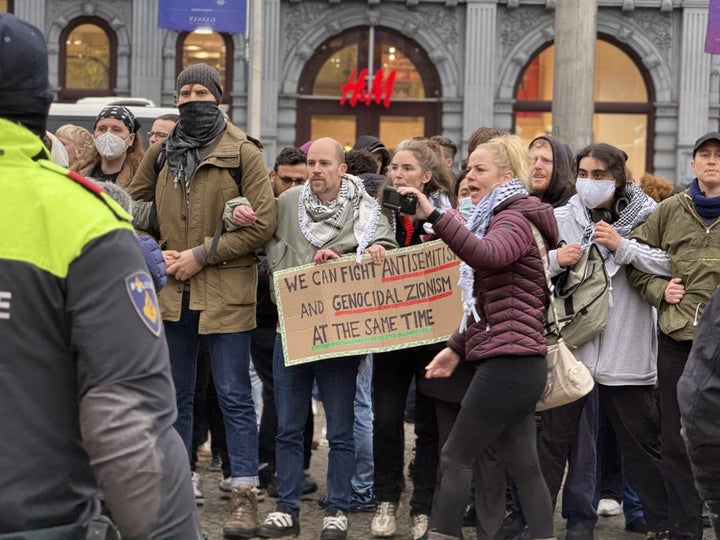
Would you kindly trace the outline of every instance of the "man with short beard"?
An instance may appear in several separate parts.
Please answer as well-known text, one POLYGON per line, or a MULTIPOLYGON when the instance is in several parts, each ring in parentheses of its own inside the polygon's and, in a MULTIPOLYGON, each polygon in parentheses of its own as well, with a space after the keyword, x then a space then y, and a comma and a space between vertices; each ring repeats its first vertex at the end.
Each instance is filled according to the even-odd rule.
MULTIPOLYGON (((285 366, 280 334, 276 334, 273 371, 278 419, 278 432, 276 440, 277 501, 275 511, 270 512, 258 530, 258 537, 277 538, 300 534, 299 511, 303 472, 303 434, 313 382, 317 381, 327 421, 327 436, 330 448, 328 459, 326 507, 320 540, 342 540, 346 538, 348 525, 347 515, 351 500, 351 478, 355 469, 353 427, 357 367, 362 355, 328 359, 296 365, 285 366)), ((361 264, 379 264, 385 256, 385 249, 397 247, 389 222, 381 213, 379 203, 367 194, 357 178, 346 174, 345 153, 341 143, 325 136, 313 142, 307 153, 308 180, 303 186, 293 187, 282 193, 277 200, 279 223, 277 231, 267 245, 267 259, 272 272, 314 263, 319 264, 353 253, 361 264), (371 255, 371 261, 360 261, 363 254, 371 255)))
POLYGON ((258 482, 257 426, 249 376, 250 336, 256 325, 256 293, 257 271, 254 251, 269 239, 278 224, 272 191, 262 159, 259 144, 229 122, 218 106, 222 96, 219 72, 205 64, 195 64, 182 71, 177 80, 179 120, 165 141, 150 148, 129 188, 131 195, 137 199, 155 202, 161 242, 168 273, 168 283, 159 296, 169 349, 178 407, 178 417, 175 426, 189 450, 191 445, 193 400, 198 349, 202 338, 209 352, 212 372, 225 424, 235 511, 223 528, 226 538, 248 538, 254 536, 257 525, 257 502, 254 487, 258 482), (247 198, 257 216, 254 226, 228 231, 222 229, 222 212, 226 202, 240 195, 247 198))

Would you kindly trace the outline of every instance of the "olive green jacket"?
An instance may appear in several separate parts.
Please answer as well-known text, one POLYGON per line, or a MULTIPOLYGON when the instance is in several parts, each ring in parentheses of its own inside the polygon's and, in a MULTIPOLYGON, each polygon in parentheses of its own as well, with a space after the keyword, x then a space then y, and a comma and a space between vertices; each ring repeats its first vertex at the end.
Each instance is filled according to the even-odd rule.
MULTIPOLYGON (((277 228, 277 215, 274 198, 260 150, 241 130, 228 123, 227 128, 210 154, 200 162, 192 178, 188 196, 183 181, 176 185, 166 161, 156 178, 155 164, 161 145, 157 144, 150 147, 128 189, 135 200, 155 201, 160 231, 159 243, 163 249, 182 251, 203 245, 206 253, 210 253, 215 231, 223 215, 225 202, 240 195, 230 170, 242 166, 241 187, 242 195, 249 200, 257 216, 257 222, 252 226, 221 233, 213 259, 199 272, 190 279, 190 309, 200 310, 199 334, 240 332, 253 329, 256 325, 257 260, 253 252, 265 244, 277 228)), ((184 283, 169 275, 167 285, 159 294, 163 320, 174 322, 180 319, 184 283)))
POLYGON ((628 265, 629 279, 646 301, 658 309, 660 331, 678 341, 693 340, 695 328, 708 301, 720 283, 720 220, 708 226, 695 211, 688 189, 662 202, 646 222, 635 229, 631 238, 666 251, 670 258, 673 278, 680 277, 686 293, 678 304, 669 304, 664 301, 664 293, 670 278, 646 274, 628 265))

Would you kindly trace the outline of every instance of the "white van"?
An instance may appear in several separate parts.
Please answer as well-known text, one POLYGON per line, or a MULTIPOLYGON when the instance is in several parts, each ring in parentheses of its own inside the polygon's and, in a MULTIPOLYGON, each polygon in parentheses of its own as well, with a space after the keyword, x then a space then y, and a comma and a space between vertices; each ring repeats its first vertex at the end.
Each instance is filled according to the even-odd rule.
POLYGON ((151 128, 154 121, 157 117, 167 114, 178 114, 178 109, 173 107, 156 107, 152 101, 142 98, 130 98, 111 97, 107 98, 84 98, 75 103, 51 103, 47 129, 53 133, 61 126, 65 124, 73 124, 82 126, 92 132, 98 113, 107 105, 122 105, 127 107, 136 117, 140 124, 140 131, 143 143, 147 146, 147 133, 151 128))

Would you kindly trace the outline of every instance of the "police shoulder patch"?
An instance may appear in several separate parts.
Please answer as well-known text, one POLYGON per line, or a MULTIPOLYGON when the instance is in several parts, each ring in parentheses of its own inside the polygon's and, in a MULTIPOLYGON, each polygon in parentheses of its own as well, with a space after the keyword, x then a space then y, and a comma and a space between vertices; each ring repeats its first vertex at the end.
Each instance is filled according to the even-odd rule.
POLYGON ((132 303, 137 313, 144 324, 156 337, 160 335, 162 325, 162 321, 159 306, 152 279, 146 271, 138 271, 131 274, 125 278, 125 282, 128 293, 132 303))

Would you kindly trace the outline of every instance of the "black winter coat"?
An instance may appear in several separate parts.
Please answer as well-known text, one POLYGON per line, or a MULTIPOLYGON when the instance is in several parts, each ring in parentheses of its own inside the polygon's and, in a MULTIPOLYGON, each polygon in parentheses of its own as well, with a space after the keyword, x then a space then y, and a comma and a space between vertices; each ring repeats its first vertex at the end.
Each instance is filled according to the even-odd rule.
POLYGON ((705 310, 694 335, 692 349, 677 387, 682 429, 697 486, 701 497, 707 500, 720 500, 720 341, 717 337, 720 330, 720 288, 713 295, 705 310))

